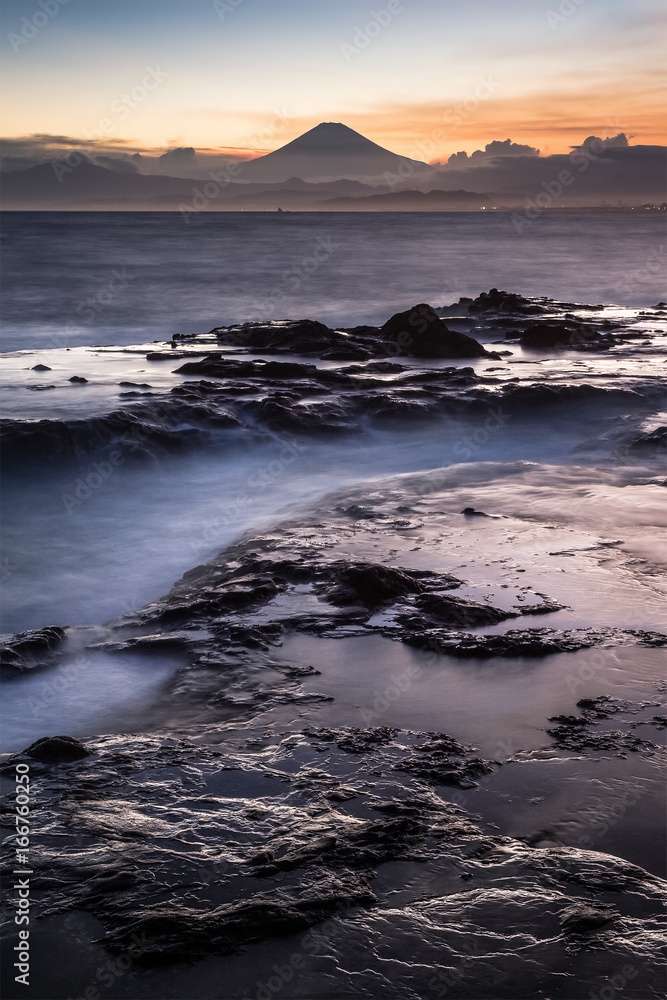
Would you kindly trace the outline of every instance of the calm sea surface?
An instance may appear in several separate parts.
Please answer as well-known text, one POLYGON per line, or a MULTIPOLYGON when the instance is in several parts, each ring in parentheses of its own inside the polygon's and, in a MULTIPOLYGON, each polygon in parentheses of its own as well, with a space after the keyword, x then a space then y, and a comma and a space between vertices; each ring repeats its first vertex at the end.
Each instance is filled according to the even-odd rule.
POLYGON ((667 297, 665 270, 665 216, 657 213, 562 213, 545 214, 517 231, 510 213, 453 213, 433 214, 235 213, 203 214, 186 224, 179 213, 5 213, 2 220, 1 277, 4 351, 105 343, 125 345, 252 319, 313 318, 334 325, 383 322, 394 312, 424 300, 436 307, 496 286, 530 295, 546 295, 568 300, 648 307, 667 297))

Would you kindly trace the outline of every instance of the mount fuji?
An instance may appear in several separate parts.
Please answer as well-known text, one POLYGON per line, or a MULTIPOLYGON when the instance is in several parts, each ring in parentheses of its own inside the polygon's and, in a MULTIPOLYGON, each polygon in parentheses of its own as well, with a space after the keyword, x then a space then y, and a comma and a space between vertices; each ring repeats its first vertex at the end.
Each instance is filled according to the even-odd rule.
POLYGON ((380 146, 342 123, 325 122, 318 125, 277 150, 245 163, 243 167, 243 179, 264 182, 283 182, 295 176, 307 181, 330 181, 344 178, 359 179, 383 179, 383 175, 388 172, 403 177, 409 167, 409 174, 427 172, 433 170, 427 163, 400 156, 380 146))

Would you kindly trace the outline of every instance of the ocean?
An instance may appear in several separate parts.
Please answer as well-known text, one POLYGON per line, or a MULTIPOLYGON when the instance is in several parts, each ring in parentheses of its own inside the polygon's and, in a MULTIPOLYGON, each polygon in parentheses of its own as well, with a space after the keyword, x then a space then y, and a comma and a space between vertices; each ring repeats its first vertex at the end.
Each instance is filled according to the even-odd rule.
POLYGON ((203 213, 186 223, 178 213, 4 213, 2 225, 0 288, 3 300, 2 350, 105 344, 125 345, 169 338, 176 333, 199 333, 216 326, 251 320, 312 317, 333 326, 383 322, 395 311, 423 301, 437 307, 494 287, 577 302, 649 307, 667 296, 665 281, 665 216, 661 212, 546 212, 517 230, 512 213, 363 214, 329 213, 203 213))
POLYGON ((667 330, 663 216, 652 213, 546 213, 518 232, 510 215, 209 214, 184 223, 176 213, 13 213, 3 217, 2 496, 2 751, 30 767, 38 793, 31 860, 45 918, 31 928, 35 998, 82 996, 111 955, 134 955, 130 931, 141 931, 146 949, 112 987, 117 1000, 184 995, 252 997, 279 994, 295 954, 305 962, 296 997, 377 995, 377 982, 388 997, 443 995, 441 926, 465 998, 540 996, 572 1000, 564 969, 591 993, 603 983, 610 960, 607 950, 565 949, 570 919, 602 920, 621 968, 641 966, 628 998, 658 995, 652 936, 664 853, 664 520, 667 330), (326 969, 303 943, 326 920, 326 969), (471 964, 457 927, 468 926, 487 952, 471 964), (414 304, 449 307, 464 295, 475 300, 442 310, 447 328, 414 304), (524 945, 542 949, 527 971, 512 965, 524 945), (396 341, 375 328, 403 309, 396 341), (429 327, 443 350, 424 349, 421 324, 429 327), (610 901, 624 917, 607 928, 610 901), (57 970, 44 959, 56 948, 63 959, 57 970), (225 328, 250 319, 259 325, 241 332, 225 328), (72 912, 59 912, 66 883, 72 912))

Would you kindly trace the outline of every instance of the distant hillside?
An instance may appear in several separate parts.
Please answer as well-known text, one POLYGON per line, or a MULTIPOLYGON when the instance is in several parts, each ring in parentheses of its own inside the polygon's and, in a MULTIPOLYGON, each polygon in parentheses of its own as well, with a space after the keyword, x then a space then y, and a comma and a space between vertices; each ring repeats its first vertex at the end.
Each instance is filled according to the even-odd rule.
POLYGON ((198 199, 196 193, 205 187, 206 181, 188 178, 177 178, 159 175, 122 174, 86 161, 68 172, 60 162, 55 170, 51 163, 41 164, 28 169, 0 174, 0 196, 3 209, 24 210, 178 210, 183 206, 211 210, 267 210, 288 206, 295 209, 313 209, 326 196, 358 196, 374 193, 377 189, 354 180, 344 180, 328 183, 310 183, 293 176, 283 183, 251 183, 235 182, 218 188, 214 199, 198 199))
POLYGON ((0 197, 4 209, 32 209, 53 210, 73 208, 91 208, 102 204, 117 203, 118 207, 149 201, 155 198, 190 194, 194 181, 158 175, 143 175, 139 173, 119 173, 85 161, 73 168, 68 169, 64 163, 43 163, 21 171, 6 172, 0 175, 0 197))
POLYGON ((427 193, 419 191, 407 191, 358 197, 342 197, 325 200, 321 204, 322 210, 345 211, 468 211, 514 208, 520 200, 521 196, 516 197, 474 193, 463 190, 454 191, 434 190, 427 193))

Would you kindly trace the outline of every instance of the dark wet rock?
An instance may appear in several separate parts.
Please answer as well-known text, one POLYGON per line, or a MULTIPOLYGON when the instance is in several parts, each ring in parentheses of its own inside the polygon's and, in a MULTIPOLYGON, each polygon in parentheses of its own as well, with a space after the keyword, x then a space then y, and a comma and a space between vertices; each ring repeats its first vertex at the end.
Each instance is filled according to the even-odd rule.
POLYGON ((629 637, 633 637, 639 645, 658 648, 667 646, 667 635, 656 632, 650 632, 646 630, 639 630, 629 629, 624 632, 629 637))
POLYGON ((278 619, 282 627, 290 631, 294 630, 322 636, 337 636, 337 630, 349 626, 361 626, 366 624, 370 614, 369 609, 359 606, 330 609, 323 607, 314 612, 290 613, 283 613, 278 619))
MULTIPOLYGON (((184 382, 167 393, 142 393, 152 387, 147 383, 128 384, 127 390, 142 395, 121 398, 118 410, 85 418, 26 421, 10 418, 2 421, 2 459, 6 465, 24 465, 27 458, 50 463, 67 461, 80 468, 93 461, 108 461, 109 453, 118 449, 126 462, 148 461, 194 449, 225 449, 238 440, 283 432, 308 437, 363 433, 370 426, 477 419, 487 421, 491 411, 516 415, 556 413, 588 417, 593 404, 598 414, 639 411, 662 404, 659 379, 627 379, 621 384, 522 380, 475 372, 470 367, 417 370, 403 366, 386 357, 397 347, 384 330, 366 328, 362 331, 329 331, 330 345, 309 353, 313 358, 337 350, 387 360, 336 368, 289 360, 233 359, 211 349, 211 336, 203 341, 204 359, 183 351, 153 352, 150 357, 186 360, 178 370, 187 375, 207 375, 211 378, 184 382)), ((484 349, 472 338, 449 330, 434 313, 426 311, 406 333, 415 342, 399 348, 407 355, 428 357, 433 350, 439 357, 445 348, 455 357, 484 356, 484 349)), ((653 432, 633 450, 624 449, 623 456, 641 459, 643 453, 662 456, 661 437, 653 432)), ((510 313, 480 313, 473 334, 487 340, 490 326, 510 313)), ((416 318, 412 310, 388 321, 387 330, 400 326, 402 316, 416 318)), ((258 324, 263 331, 287 330, 292 324, 258 324)), ((587 324, 594 333, 603 329, 603 318, 587 324)), ((551 315, 565 304, 551 303, 551 315)), ((281 353, 269 347, 265 353, 281 353)))
POLYGON ((612 634, 613 630, 603 631, 589 629, 557 630, 546 627, 531 629, 514 629, 498 635, 478 635, 470 633, 449 632, 436 628, 414 630, 410 627, 399 635, 402 641, 412 646, 461 658, 476 657, 538 657, 589 648, 613 638, 620 642, 627 633, 612 634))
POLYGON ((638 739, 630 734, 619 731, 594 732, 592 728, 617 715, 634 714, 642 708, 629 702, 605 696, 580 699, 577 703, 577 707, 580 711, 580 715, 561 715, 550 717, 549 721, 559 725, 547 730, 559 747, 575 750, 596 749, 636 750, 644 748, 653 748, 654 744, 638 739))
POLYGON ((448 594, 429 593, 419 595, 414 602, 421 614, 416 616, 406 615, 399 615, 398 620, 414 627, 425 628, 444 625, 452 628, 473 627, 496 624, 510 618, 517 617, 517 612, 502 610, 486 604, 448 594))
POLYGON ((591 326, 580 323, 564 321, 546 321, 529 326, 518 340, 523 347, 537 348, 579 350, 593 349, 597 350, 604 349, 614 345, 616 341, 614 337, 602 334, 591 326))
POLYGON ((347 753, 358 754, 365 754, 386 746, 393 742, 399 730, 395 728, 382 726, 367 729, 353 728, 344 728, 310 727, 305 729, 304 733, 318 741, 326 743, 333 743, 340 749, 347 753))
POLYGON ((607 719, 618 713, 629 710, 631 706, 628 702, 623 701, 602 695, 594 698, 587 698, 581 699, 576 703, 582 714, 581 717, 589 722, 602 719, 607 719))
POLYGON ((419 594, 424 588, 424 584, 417 573, 371 563, 337 563, 329 568, 330 582, 324 590, 324 597, 331 603, 342 606, 351 605, 362 605, 370 610, 395 602, 398 598, 411 594, 419 594))
POLYGON ((487 517, 490 516, 481 511, 477 511, 474 507, 465 507, 460 513, 464 515, 470 517, 474 516, 481 517, 487 517))
POLYGON ((89 380, 84 377, 74 375, 67 380, 72 383, 78 383, 82 384, 84 383, 88 383, 89 380))
POLYGON ((158 651, 179 651, 188 646, 192 640, 192 634, 185 632, 168 632, 130 637, 122 641, 108 640, 93 644, 87 648, 111 652, 141 652, 152 653, 158 651))
POLYGON ((27 631, 10 636, 3 636, 0 651, 0 668, 3 673, 22 672, 52 666, 55 662, 52 653, 60 647, 66 637, 64 629, 57 626, 48 626, 41 629, 27 631))
POLYGON ((171 361, 191 356, 191 352, 185 351, 171 350, 169 351, 154 351, 146 353, 146 360, 151 361, 161 361, 166 360, 171 361))
POLYGON ((226 328, 216 328, 213 332, 220 343, 256 350, 297 354, 320 354, 329 349, 337 346, 340 339, 335 332, 323 324, 312 320, 287 320, 268 324, 262 323, 248 323, 226 328))
POLYGON ((516 293, 510 293, 493 288, 488 292, 483 292, 473 300, 460 298, 459 303, 465 306, 469 315, 492 313, 508 313, 514 315, 539 315, 549 310, 548 299, 531 299, 516 293))
POLYGON ((660 426, 654 430, 643 434, 634 439, 626 448, 628 455, 641 459, 649 458, 654 459, 664 458, 667 454, 667 426, 660 426))
MULTIPOLYGON (((661 880, 611 855, 559 846, 533 847, 512 838, 483 832, 460 806, 442 797, 447 786, 468 788, 494 765, 470 756, 470 750, 446 734, 375 730, 330 730, 326 739, 297 732, 277 733, 244 751, 228 742, 222 747, 180 736, 105 737, 91 741, 92 755, 69 763, 66 778, 55 768, 38 773, 40 833, 31 847, 31 888, 40 895, 35 931, 68 912, 90 914, 103 925, 96 942, 111 953, 131 956, 137 994, 150 984, 150 966, 181 963, 234 954, 252 943, 313 929, 331 957, 327 973, 328 991, 335 997, 375 996, 380 981, 383 995, 395 1000, 433 995, 443 987, 437 970, 462 970, 454 981, 461 1000, 490 996, 503 1000, 532 1000, 534 996, 570 997, 572 981, 590 993, 614 965, 628 962, 639 971, 626 995, 635 999, 656 994, 661 971, 655 954, 664 885, 661 880)), ((244 965, 244 980, 225 987, 229 995, 256 995, 259 985, 276 975, 276 945, 254 950, 251 969, 244 965)), ((301 945, 308 984, 321 968, 317 950, 301 945)), ((90 973, 82 969, 81 996, 90 973)))
POLYGON ((564 715, 549 717, 549 721, 559 723, 560 726, 586 726, 590 724, 588 720, 582 716, 564 715))
POLYGON ((38 371, 49 371, 53 370, 48 366, 40 363, 34 366, 33 366, 31 370, 38 371))
POLYGON ((87 456, 107 460, 110 453, 115 450, 128 462, 187 452, 194 446, 203 446, 210 441, 212 432, 240 428, 240 421, 224 406, 207 407, 199 402, 170 396, 166 402, 161 398, 151 399, 101 415, 63 421, 55 419, 26 422, 10 419, 2 421, 2 457, 4 464, 23 463, 29 458, 49 463, 80 462, 87 456))
POLYGON ((667 729, 667 715, 654 715, 649 719, 641 720, 631 723, 632 728, 642 725, 649 725, 654 727, 659 731, 667 729))
POLYGON ((657 749, 655 744, 623 731, 616 731, 592 732, 587 725, 582 726, 577 718, 573 716, 574 720, 546 730, 555 745, 560 748, 576 752, 613 750, 621 753, 643 751, 651 751, 657 749))
POLYGON ((406 367, 397 363, 388 361, 376 361, 362 366, 351 366, 342 370, 342 372, 350 375, 367 374, 397 374, 410 371, 406 367))
POLYGON ((546 599, 540 603, 517 606, 518 611, 522 616, 531 615, 535 615, 550 614, 565 609, 566 606, 552 599, 546 599))
POLYGON ((384 340, 397 345, 401 354, 416 357, 479 357, 488 356, 488 352, 475 340, 467 335, 450 330, 435 312, 431 306, 421 303, 404 312, 395 314, 381 327, 381 333, 384 340))
POLYGON ((213 353, 200 360, 188 362, 175 371, 179 374, 195 374, 211 376, 222 378, 265 378, 273 381, 312 378, 317 375, 317 369, 315 365, 293 362, 261 361, 245 361, 231 360, 224 358, 213 353))
POLYGON ((430 738, 426 743, 415 746, 413 753, 395 767, 399 770, 406 771, 437 785, 452 786, 465 789, 476 787, 477 783, 476 779, 492 772, 493 768, 490 762, 478 757, 469 757, 467 749, 452 737, 445 734, 430 734, 430 738))
POLYGON ((340 506, 336 508, 356 520, 372 520, 377 516, 371 508, 358 505, 359 504, 353 504, 346 507, 340 506))
MULTIPOLYGON (((227 645, 233 648, 237 646, 245 650, 268 650, 273 646, 280 643, 284 630, 283 625, 279 622, 274 621, 263 624, 232 623, 215 626, 215 632, 216 640, 222 640, 227 645)), ((303 674, 293 672, 298 668, 291 668, 288 672, 288 676, 307 676, 308 672, 303 674)), ((314 670, 310 672, 318 673, 314 670)))
POLYGON ((105 943, 115 951, 130 951, 137 962, 150 965, 189 961, 212 954, 227 954, 239 951, 242 946, 257 940, 285 935, 311 927, 344 907, 366 907, 375 905, 375 896, 366 888, 355 888, 348 884, 341 883, 328 891, 326 886, 287 903, 277 892, 273 897, 257 897, 251 901, 224 905, 206 913, 185 907, 149 912, 107 936, 105 943), (140 949, 132 948, 135 941, 147 942, 140 949))
POLYGON ((79 760, 88 757, 91 752, 77 739, 67 736, 55 736, 39 739, 24 750, 22 756, 28 757, 43 763, 59 763, 79 760))
POLYGON ((311 665, 301 666, 296 665, 294 666, 283 667, 279 665, 278 669, 282 669, 288 678, 300 678, 312 676, 317 676, 321 675, 321 671, 318 670, 311 665))
MULTIPOLYGON (((619 730, 609 731, 596 729, 605 721, 615 716, 620 716, 617 722, 625 722, 624 716, 637 714, 644 706, 606 696, 580 699, 577 703, 580 715, 562 715, 550 717, 549 721, 558 725, 546 730, 558 747, 578 752, 589 750, 614 750, 620 753, 646 751, 650 752, 656 749, 655 744, 638 738, 631 733, 619 730)), ((630 722, 630 729, 643 724, 644 720, 630 722)))
POLYGON ((363 361, 371 358, 371 353, 367 350, 361 347, 350 346, 348 347, 341 347, 330 350, 320 355, 320 360, 353 361, 363 361))
POLYGON ((274 431, 288 431, 294 433, 321 435, 326 434, 335 435, 358 432, 358 412, 354 402, 343 398, 332 397, 325 400, 318 400, 306 406, 295 406, 296 398, 276 393, 270 397, 259 401, 249 401, 244 406, 245 413, 258 423, 274 431))
POLYGON ((251 611, 270 602, 291 583, 311 578, 313 571, 301 560, 263 558, 256 550, 231 546, 214 562, 195 567, 184 574, 167 595, 136 612, 122 617, 114 622, 115 626, 146 625, 158 622, 166 625, 178 623, 178 627, 210 624, 217 621, 219 625, 228 623, 219 621, 220 616, 227 617, 251 611))
POLYGON ((620 916, 618 910, 610 904, 594 905, 580 904, 567 908, 560 914, 560 925, 568 934, 581 935, 587 935, 598 930, 620 916))

